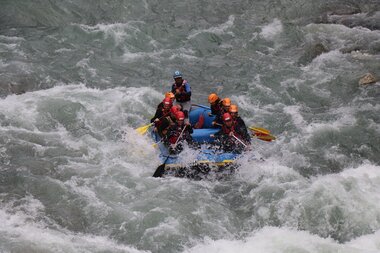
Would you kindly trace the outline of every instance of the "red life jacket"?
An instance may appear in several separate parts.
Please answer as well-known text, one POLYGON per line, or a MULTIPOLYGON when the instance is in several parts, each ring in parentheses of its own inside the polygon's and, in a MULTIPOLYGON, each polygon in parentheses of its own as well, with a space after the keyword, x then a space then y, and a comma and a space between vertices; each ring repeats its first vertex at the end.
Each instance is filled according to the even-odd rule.
POLYGON ((180 102, 185 102, 190 100, 190 95, 187 94, 185 88, 186 83, 187 85, 187 80, 183 80, 182 84, 178 87, 176 83, 173 83, 172 88, 172 90, 175 95, 177 101, 180 102), (179 89, 180 93, 178 94, 175 93, 176 88, 177 89, 179 89))
POLYGON ((219 98, 216 103, 211 105, 211 111, 213 115, 222 115, 222 102, 219 98))
POLYGON ((164 118, 170 115, 170 108, 167 109, 163 107, 162 110, 162 117, 161 115, 160 120, 154 123, 156 128, 157 128, 161 125, 164 118))
MULTIPOLYGON (((234 132, 233 133, 236 137, 240 139, 241 138, 240 134, 237 133, 235 129, 235 122, 233 122, 233 126, 232 124, 231 128, 229 128, 224 124, 223 123, 222 130, 225 135, 229 135, 231 133, 229 132, 234 132)), ((235 141, 235 138, 234 137, 230 137, 233 138, 235 141)))
POLYGON ((169 140, 168 138, 170 144, 175 144, 181 133, 183 129, 184 125, 182 127, 178 126, 174 126, 170 127, 170 133, 169 140))

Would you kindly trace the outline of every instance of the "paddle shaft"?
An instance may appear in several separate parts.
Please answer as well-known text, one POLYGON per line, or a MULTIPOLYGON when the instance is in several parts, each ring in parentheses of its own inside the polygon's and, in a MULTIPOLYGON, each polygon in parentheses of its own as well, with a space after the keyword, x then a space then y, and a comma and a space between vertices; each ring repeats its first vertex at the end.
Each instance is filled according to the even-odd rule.
POLYGON ((245 143, 233 134, 231 135, 238 141, 246 148, 247 146, 245 143))
POLYGON ((185 125, 179 136, 176 141, 174 145, 174 147, 175 149, 177 145, 179 140, 180 140, 183 134, 185 129, 186 129, 187 125, 185 125))

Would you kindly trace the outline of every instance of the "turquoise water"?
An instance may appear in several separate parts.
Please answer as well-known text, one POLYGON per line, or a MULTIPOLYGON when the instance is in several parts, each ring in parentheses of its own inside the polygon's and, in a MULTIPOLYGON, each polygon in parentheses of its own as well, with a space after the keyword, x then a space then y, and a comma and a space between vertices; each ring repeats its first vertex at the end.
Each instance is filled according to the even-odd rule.
MULTIPOLYGON (((3 1, 0 6, 0 225, 0 252, 380 252, 379 230, 380 226, 380 97, 379 82, 366 86, 359 86, 358 81, 366 72, 380 78, 380 7, 377 1, 252 1, 114 1, 110 3, 87 1, 3 1), (222 97, 230 97, 238 106, 247 125, 268 128, 278 139, 271 143, 253 140, 254 149, 241 158, 239 172, 232 180, 196 182, 182 179, 155 179, 151 176, 159 164, 158 154, 148 137, 136 135, 134 128, 147 124, 172 81, 172 71, 180 69, 193 88, 193 103, 206 104, 209 92, 216 92, 222 97), (251 160, 252 156, 262 156, 265 162, 251 160)), ((195 150, 185 150, 185 157, 190 160, 197 155, 195 150)))

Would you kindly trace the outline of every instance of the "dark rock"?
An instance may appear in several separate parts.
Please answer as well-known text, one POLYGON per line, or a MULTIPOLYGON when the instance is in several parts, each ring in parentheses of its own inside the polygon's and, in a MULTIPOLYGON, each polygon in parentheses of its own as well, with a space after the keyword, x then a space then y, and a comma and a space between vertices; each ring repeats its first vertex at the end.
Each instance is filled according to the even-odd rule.
POLYGON ((312 45, 305 48, 304 53, 299 59, 297 63, 303 65, 309 63, 318 56, 329 51, 322 43, 318 43, 313 45, 312 45))
POLYGON ((20 85, 10 84, 9 83, 8 88, 9 92, 14 94, 19 95, 25 93, 25 90, 20 85))

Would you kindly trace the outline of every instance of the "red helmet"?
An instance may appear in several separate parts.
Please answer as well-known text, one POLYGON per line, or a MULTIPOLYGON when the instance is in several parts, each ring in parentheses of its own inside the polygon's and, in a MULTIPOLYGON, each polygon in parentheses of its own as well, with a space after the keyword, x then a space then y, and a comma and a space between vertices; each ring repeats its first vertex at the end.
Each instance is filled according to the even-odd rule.
POLYGON ((172 106, 172 100, 168 97, 166 97, 163 101, 164 106, 167 105, 168 106, 172 106))
POLYGON ((170 110, 170 113, 174 114, 175 116, 176 114, 179 110, 177 106, 172 106, 170 110))
POLYGON ((231 115, 228 113, 224 113, 222 117, 223 122, 224 121, 228 121, 232 119, 231 115))
POLYGON ((183 112, 181 111, 177 111, 175 115, 177 120, 184 120, 185 118, 185 116, 183 112))

